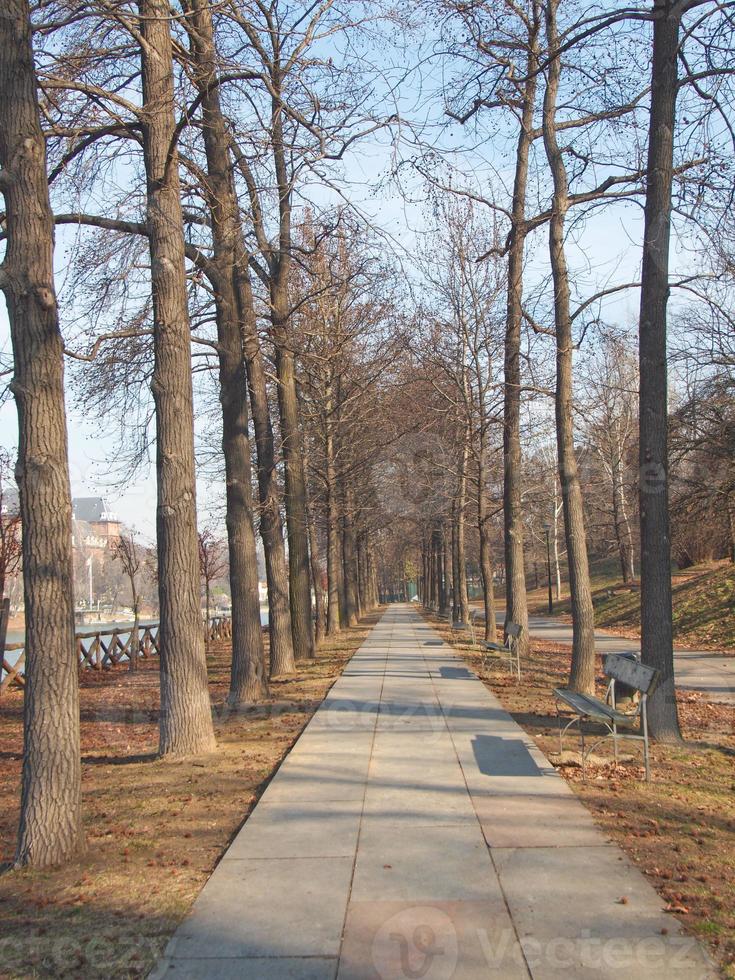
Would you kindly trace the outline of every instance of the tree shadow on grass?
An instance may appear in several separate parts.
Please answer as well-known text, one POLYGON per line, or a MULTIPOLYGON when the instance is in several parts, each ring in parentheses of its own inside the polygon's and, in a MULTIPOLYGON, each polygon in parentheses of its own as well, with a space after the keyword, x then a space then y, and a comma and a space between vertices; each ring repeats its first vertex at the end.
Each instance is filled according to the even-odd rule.
POLYGON ((154 752, 150 752, 124 756, 104 755, 81 756, 83 765, 102 765, 123 766, 133 764, 154 762, 160 759, 158 753, 154 752))

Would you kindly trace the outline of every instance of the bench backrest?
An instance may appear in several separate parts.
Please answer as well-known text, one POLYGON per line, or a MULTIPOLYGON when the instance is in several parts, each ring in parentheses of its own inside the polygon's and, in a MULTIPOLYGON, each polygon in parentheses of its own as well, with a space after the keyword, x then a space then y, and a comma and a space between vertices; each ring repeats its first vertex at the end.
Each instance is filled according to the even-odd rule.
POLYGON ((655 669, 642 664, 636 660, 614 654, 610 654, 605 657, 604 671, 607 676, 616 681, 647 695, 653 691, 657 682, 659 672, 655 669))

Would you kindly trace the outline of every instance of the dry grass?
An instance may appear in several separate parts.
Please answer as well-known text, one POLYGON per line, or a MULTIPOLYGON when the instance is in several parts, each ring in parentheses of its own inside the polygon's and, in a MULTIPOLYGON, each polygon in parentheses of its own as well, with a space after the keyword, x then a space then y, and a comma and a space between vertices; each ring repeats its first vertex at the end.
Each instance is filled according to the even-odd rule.
POLYGON ((188 761, 166 762, 155 758, 159 701, 157 661, 144 662, 134 675, 121 668, 101 673, 83 672, 81 683, 83 803, 87 850, 83 858, 65 867, 43 872, 10 870, 17 826, 22 740, 22 692, 10 692, 0 700, 0 857, 5 869, 0 878, 0 976, 4 978, 53 977, 104 978, 143 977, 149 972, 177 925, 185 915, 228 844, 256 802, 280 762, 376 619, 375 615, 322 646, 317 660, 300 667, 298 676, 272 684, 272 701, 260 708, 234 714, 225 708, 230 650, 226 644, 213 645, 208 664, 218 746, 216 753, 188 761))
MULTIPOLYGON (((685 740, 681 745, 652 745, 652 782, 642 782, 643 770, 637 743, 631 743, 631 762, 616 767, 607 748, 601 751, 599 764, 588 766, 585 782, 578 765, 561 765, 558 770, 567 779, 604 830, 624 848, 662 896, 663 904, 693 932, 708 944, 725 977, 735 979, 735 707, 708 702, 703 694, 681 693, 678 698, 680 719, 685 740)), ((558 731, 552 689, 565 684, 571 656, 568 646, 534 642, 529 659, 523 665, 522 683, 515 682, 501 662, 485 670, 479 651, 453 637, 446 622, 428 617, 441 634, 467 661, 551 760, 558 759, 558 731)), ((572 737, 568 747, 577 748, 572 737)))

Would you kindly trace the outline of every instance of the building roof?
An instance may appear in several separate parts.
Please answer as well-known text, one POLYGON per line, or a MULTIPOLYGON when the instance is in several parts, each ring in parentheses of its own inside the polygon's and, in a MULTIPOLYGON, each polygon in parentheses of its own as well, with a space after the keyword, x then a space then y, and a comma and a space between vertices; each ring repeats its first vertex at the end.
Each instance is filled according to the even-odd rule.
POLYGON ((91 523, 110 522, 116 523, 118 519, 116 514, 109 509, 104 499, 100 497, 75 497, 72 502, 73 506, 73 515, 75 520, 91 523))

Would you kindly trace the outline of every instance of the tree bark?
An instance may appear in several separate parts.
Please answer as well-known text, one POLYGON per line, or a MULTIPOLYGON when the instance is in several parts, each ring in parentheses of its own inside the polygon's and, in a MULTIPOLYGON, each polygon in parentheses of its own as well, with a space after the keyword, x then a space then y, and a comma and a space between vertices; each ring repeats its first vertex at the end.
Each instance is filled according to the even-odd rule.
POLYGON ((356 536, 357 589, 358 618, 362 618, 368 608, 369 603, 366 586, 367 586, 364 542, 364 536, 363 532, 359 532, 356 536))
POLYGON ((640 440, 641 638, 642 661, 660 672, 659 684, 647 704, 650 734, 658 740, 676 741, 681 738, 675 697, 671 584, 671 553, 668 498, 667 309, 669 290, 670 219, 673 175, 673 146, 676 111, 678 46, 682 3, 668 0, 654 0, 653 59, 639 334, 640 399, 640 440))
MULTIPOLYGON (((285 314, 274 312, 273 331, 278 388, 278 396, 284 466, 285 499, 289 555, 290 607, 294 653, 297 660, 310 659, 314 654, 311 621, 311 606, 309 580, 308 534, 306 516, 306 487, 303 465, 294 355, 290 349, 285 314)), ((276 290, 272 299, 273 307, 282 311, 285 304, 279 299, 276 290)))
POLYGON ((451 522, 451 554, 452 576, 452 620, 456 622, 461 620, 459 594, 459 570, 457 540, 457 505, 455 500, 452 505, 451 522))
MULTIPOLYGON (((284 543, 274 437, 269 407, 265 368, 253 312, 247 319, 244 346, 249 391, 257 453, 257 468, 260 511, 259 527, 264 550, 268 596, 270 653, 270 678, 291 674, 296 669, 292 636, 288 573, 284 543)), ((245 272, 245 257, 241 263, 241 283, 250 294, 250 285, 245 272)), ((252 311, 252 299, 250 295, 250 308, 252 311)))
POLYGON ((15 370, 11 386, 18 412, 19 442, 16 475, 20 499, 26 628, 23 768, 16 866, 48 867, 72 859, 83 847, 77 653, 74 638, 74 616, 71 506, 63 375, 63 343, 59 327, 53 272, 54 225, 49 201, 45 141, 40 127, 28 0, 8 0, 0 17, 0 182, 5 198, 7 250, 0 272, 0 283, 7 302, 15 370))
POLYGON ((523 627, 518 642, 521 657, 527 653, 529 640, 523 532, 522 461, 520 426, 521 408, 521 351, 524 255, 526 233, 525 217, 529 163, 536 98, 540 20, 538 3, 534 1, 528 39, 527 78, 524 88, 520 130, 517 140, 508 261, 506 324, 504 352, 504 425, 503 442, 504 484, 503 488, 506 609, 505 622, 514 622, 523 627))
POLYGON ((346 625, 353 626, 357 623, 356 555, 354 524, 354 499, 351 487, 347 481, 343 489, 343 556, 345 591, 345 601, 346 625))
POLYGON ((569 684, 573 690, 594 694, 595 671, 594 616, 590 584, 582 496, 574 444, 573 403, 573 341, 569 282, 564 240, 565 220, 569 205, 566 167, 556 134, 556 109, 561 69, 556 18, 559 0, 549 0, 546 6, 547 33, 550 58, 543 110, 543 136, 546 153, 553 179, 553 198, 549 237, 550 257, 554 287, 554 309, 556 344, 556 397, 555 402, 558 463, 562 494, 570 585, 573 632, 572 660, 569 684))
POLYGON ((332 411, 333 405, 331 387, 327 387, 326 400, 325 439, 325 469, 326 491, 328 608, 327 615, 327 633, 331 636, 337 634, 341 628, 339 577, 340 558, 339 539, 339 512, 337 494, 337 479, 335 459, 334 426, 332 411))
POLYGON ((243 251, 238 203, 232 173, 226 124, 221 110, 211 10, 207 0, 185 0, 184 9, 187 14, 196 85, 202 101, 202 132, 207 162, 207 182, 205 193, 210 208, 213 246, 213 264, 216 270, 215 295, 220 387, 223 427, 222 445, 226 480, 226 512, 232 604, 232 664, 228 700, 231 705, 258 700, 268 694, 265 672, 265 656, 260 611, 256 542, 253 521, 251 454, 248 430, 247 385, 243 346, 244 323, 250 311, 241 309, 237 287, 239 262, 243 251))
POLYGON ((306 484, 304 470, 294 352, 289 337, 289 307, 288 286, 291 263, 291 183, 288 177, 287 152, 284 140, 282 103, 279 96, 282 79, 279 62, 281 50, 275 50, 271 70, 273 89, 271 120, 272 151, 278 192, 279 233, 277 254, 271 258, 270 290, 272 337, 274 343, 284 472, 286 515, 289 552, 289 574, 291 621, 294 652, 297 661, 314 657, 309 579, 308 532, 306 514, 306 484))
POLYGON ((455 511, 457 564, 456 569, 457 597, 457 613, 460 622, 467 622, 469 617, 469 605, 467 585, 465 536, 467 485, 467 470, 469 451, 469 425, 464 425, 463 443, 460 455, 456 507, 455 511))
MULTIPOLYGON (((494 574, 490 541, 490 528, 485 487, 485 464, 481 462, 478 468, 478 528, 480 552, 480 568, 483 591, 483 598, 485 622, 484 636, 487 641, 496 642, 497 636, 494 584, 494 574)), ((484 457, 485 447, 481 444, 480 453, 480 460, 484 457)))
POLYGON ((317 649, 324 640, 326 630, 325 615, 325 597, 322 585, 322 575, 319 557, 318 537, 316 523, 312 507, 307 500, 307 513, 309 540, 309 548, 311 579, 313 588, 315 608, 314 621, 314 640, 317 649))
POLYGON ((160 671, 161 685, 160 754, 181 756, 214 750, 215 745, 200 617, 190 336, 185 273, 184 243, 174 111, 172 46, 169 25, 171 12, 165 0, 139 0, 143 97, 142 125, 147 197, 147 223, 150 254, 154 326, 154 370, 152 387, 156 413, 158 494, 157 527, 160 619, 160 671))
POLYGON ((443 575, 445 584, 446 604, 446 608, 445 612, 449 615, 452 615, 452 607, 454 590, 453 585, 452 537, 451 529, 448 530, 446 521, 443 521, 442 526, 443 554, 443 575))

